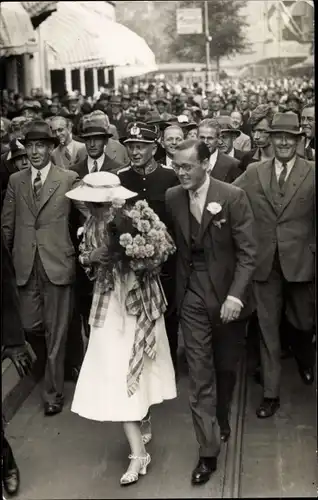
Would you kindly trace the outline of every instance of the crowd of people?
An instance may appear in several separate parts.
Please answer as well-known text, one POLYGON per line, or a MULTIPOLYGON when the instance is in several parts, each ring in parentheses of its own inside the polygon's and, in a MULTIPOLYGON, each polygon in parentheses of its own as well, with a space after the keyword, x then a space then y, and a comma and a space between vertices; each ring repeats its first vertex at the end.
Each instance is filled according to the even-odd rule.
MULTIPOLYGON (((3 281, 10 294, 6 295, 2 354, 11 358, 22 376, 30 371, 43 383, 44 414, 50 417, 63 411, 65 378, 77 383, 71 411, 93 420, 123 422, 125 434, 131 448, 130 465, 120 484, 133 484, 146 471, 151 459, 145 448, 152 436, 151 405, 176 397, 178 376, 178 336, 182 331, 190 385, 190 405, 200 458, 192 474, 192 484, 205 483, 216 469, 220 443, 230 440, 230 411, 238 361, 247 336, 255 366, 255 380, 262 385, 257 417, 271 418, 280 407, 281 354, 294 356, 299 373, 306 386, 314 383, 315 346, 314 281, 315 259, 315 98, 312 80, 282 79, 239 82, 227 80, 220 84, 187 87, 154 80, 138 88, 124 84, 116 91, 104 87, 90 100, 76 91, 64 96, 45 96, 38 88, 27 98, 10 91, 1 91, 1 168, 2 250, 6 257, 3 281), (176 252, 161 266, 160 275, 165 304, 155 318, 158 356, 152 358, 151 333, 124 309, 130 279, 115 279, 114 289, 101 291, 96 285, 97 270, 110 263, 105 239, 116 201, 145 201, 164 224, 176 246, 176 252), (132 398, 126 395, 126 375, 131 363, 139 373, 132 398)), ((3 482, 8 495, 18 492, 19 471, 10 446, 3 434, 3 482)))

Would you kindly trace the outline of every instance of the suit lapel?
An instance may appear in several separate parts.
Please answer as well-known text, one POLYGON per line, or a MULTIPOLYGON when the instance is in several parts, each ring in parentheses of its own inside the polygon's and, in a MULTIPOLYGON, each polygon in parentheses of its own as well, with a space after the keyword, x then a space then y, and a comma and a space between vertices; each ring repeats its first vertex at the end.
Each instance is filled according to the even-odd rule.
POLYGON ((214 216, 208 209, 207 211, 207 205, 212 202, 216 202, 221 204, 222 205, 221 201, 219 199, 219 193, 215 186, 212 179, 210 179, 210 183, 205 203, 203 211, 202 216, 200 231, 200 238, 201 240, 205 232, 208 227, 214 216))
POLYGON ((286 187, 285 194, 282 206, 280 211, 280 215, 284 211, 289 203, 296 193, 302 183, 309 172, 311 168, 309 164, 297 155, 296 161, 286 182, 286 187))
POLYGON ((189 204, 188 193, 184 189, 180 187, 179 196, 175 199, 176 207, 177 205, 176 215, 178 219, 183 235, 189 247, 190 245, 190 229, 189 208, 189 204))
POLYGON ((31 171, 31 167, 25 171, 25 174, 21 181, 21 192, 22 196, 25 200, 30 210, 36 218, 37 214, 37 208, 34 200, 33 193, 32 180, 31 171))
POLYGON ((38 213, 40 212, 49 200, 56 190, 60 184, 60 181, 56 173, 56 169, 52 165, 42 188, 40 198, 38 213))
POLYGON ((261 185, 264 192, 267 198, 271 204, 275 212, 277 208, 274 202, 273 195, 272 197, 271 181, 271 177, 273 169, 273 160, 270 160, 265 163, 262 164, 260 168, 257 169, 258 174, 261 185))

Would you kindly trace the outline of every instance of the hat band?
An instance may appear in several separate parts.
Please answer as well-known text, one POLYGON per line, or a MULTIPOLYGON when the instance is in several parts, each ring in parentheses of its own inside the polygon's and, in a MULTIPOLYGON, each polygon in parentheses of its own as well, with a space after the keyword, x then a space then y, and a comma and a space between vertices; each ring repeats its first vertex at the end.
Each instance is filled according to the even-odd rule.
POLYGON ((94 134, 98 133, 103 134, 108 134, 108 130, 104 127, 96 127, 93 126, 89 127, 83 127, 83 134, 90 134, 90 133, 94 134))
POLYGON ((288 131, 295 132, 300 132, 300 128, 299 126, 289 125, 275 125, 271 127, 272 132, 273 131, 277 130, 278 131, 282 130, 286 130, 287 133, 288 131))
POLYGON ((115 184, 109 185, 111 184, 103 185, 97 185, 99 186, 93 185, 82 180, 79 185, 82 187, 87 187, 95 189, 107 189, 107 188, 111 189, 121 187, 121 184, 115 184))

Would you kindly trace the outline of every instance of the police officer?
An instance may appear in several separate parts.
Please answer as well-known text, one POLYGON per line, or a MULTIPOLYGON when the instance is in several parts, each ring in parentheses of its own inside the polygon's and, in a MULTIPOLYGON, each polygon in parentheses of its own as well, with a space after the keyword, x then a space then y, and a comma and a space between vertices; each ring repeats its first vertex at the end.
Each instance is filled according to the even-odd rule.
MULTIPOLYGON (((140 122, 131 123, 127 128, 127 136, 121 140, 126 147, 130 160, 129 166, 119 170, 117 174, 120 178, 122 185, 131 190, 138 193, 138 199, 147 201, 149 205, 156 213, 159 217, 161 221, 165 223, 169 230, 169 221, 166 213, 165 204, 165 194, 168 189, 178 183, 176 175, 172 169, 158 163, 154 158, 158 147, 159 131, 156 126, 140 122)), ((177 340, 178 322, 176 314, 174 296, 174 286, 175 262, 173 256, 163 267, 161 277, 162 284, 167 298, 168 306, 165 316, 166 327, 173 363, 176 371, 177 357, 177 340)))

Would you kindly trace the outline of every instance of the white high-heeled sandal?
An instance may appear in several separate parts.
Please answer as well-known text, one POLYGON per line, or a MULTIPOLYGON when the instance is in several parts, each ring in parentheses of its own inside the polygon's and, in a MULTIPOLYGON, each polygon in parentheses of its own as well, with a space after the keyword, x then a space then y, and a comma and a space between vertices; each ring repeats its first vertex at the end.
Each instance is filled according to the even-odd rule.
POLYGON ((151 461, 151 456, 147 453, 145 457, 140 457, 133 455, 129 455, 128 459, 133 460, 139 460, 140 464, 140 468, 139 472, 128 471, 124 474, 123 475, 120 480, 120 485, 125 486, 136 483, 139 479, 139 475, 146 475, 147 471, 147 468, 151 461))
POLYGON ((152 439, 151 424, 151 416, 149 415, 150 416, 146 419, 143 419, 140 424, 140 428, 142 436, 142 441, 144 445, 148 444, 151 440, 152 439), (142 427, 144 423, 148 423, 150 427, 150 432, 144 433, 142 431, 142 427))

